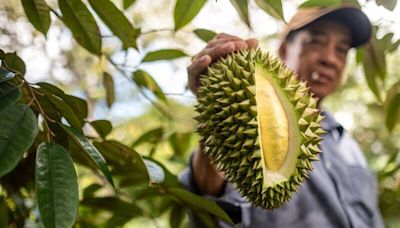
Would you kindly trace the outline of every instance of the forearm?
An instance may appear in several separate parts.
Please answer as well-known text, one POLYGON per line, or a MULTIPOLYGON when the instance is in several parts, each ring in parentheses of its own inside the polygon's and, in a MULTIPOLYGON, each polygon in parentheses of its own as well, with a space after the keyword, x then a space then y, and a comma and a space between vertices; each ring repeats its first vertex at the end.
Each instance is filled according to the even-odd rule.
POLYGON ((197 186, 201 193, 214 196, 220 196, 224 187, 224 177, 223 173, 216 168, 210 161, 208 157, 201 152, 201 147, 195 152, 193 159, 193 176, 197 186))

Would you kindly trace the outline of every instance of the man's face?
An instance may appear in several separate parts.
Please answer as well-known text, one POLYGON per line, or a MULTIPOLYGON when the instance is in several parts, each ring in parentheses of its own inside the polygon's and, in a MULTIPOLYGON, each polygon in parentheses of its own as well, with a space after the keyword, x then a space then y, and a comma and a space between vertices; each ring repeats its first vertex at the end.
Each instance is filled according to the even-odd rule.
POLYGON ((281 45, 280 52, 280 56, 287 66, 299 74, 300 80, 305 81, 315 95, 321 99, 335 91, 339 86, 341 82, 346 62, 347 54, 351 46, 351 37, 348 28, 341 24, 335 21, 325 20, 320 20, 306 27, 307 28, 296 33, 292 42, 285 42, 281 45))

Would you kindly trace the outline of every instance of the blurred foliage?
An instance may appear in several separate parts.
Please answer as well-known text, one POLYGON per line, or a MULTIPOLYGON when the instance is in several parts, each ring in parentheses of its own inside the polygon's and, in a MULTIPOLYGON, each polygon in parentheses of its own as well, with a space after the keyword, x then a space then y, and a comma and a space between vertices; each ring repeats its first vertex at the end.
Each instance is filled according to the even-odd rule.
MULTIPOLYGON (((176 71, 187 66, 176 63, 184 58, 187 64, 193 51, 190 45, 193 39, 208 42, 218 32, 205 28, 195 28, 190 24, 208 3, 204 0, 185 0, 138 3, 134 0, 20 0, 1 0, 0 7, 0 133, 4 139, 0 143, 0 227, 56 227, 119 227, 123 226, 146 227, 188 227, 187 210, 192 210, 202 218, 205 224, 214 225, 215 217, 230 221, 226 214, 214 203, 184 190, 176 177, 187 165, 188 156, 197 147, 198 137, 194 132, 195 126, 193 104, 172 99, 175 95, 187 98, 186 94, 169 94, 158 84, 157 77, 147 70, 146 65, 156 62, 166 62, 176 71), (33 73, 26 66, 21 54, 33 47, 39 47, 46 57, 47 64, 39 67, 46 68, 46 77, 37 77, 32 83, 27 76, 33 73), (121 118, 95 119, 98 110, 111 110, 121 108, 120 103, 127 101, 140 104, 137 117, 121 118), (159 29, 157 21, 169 18, 172 26, 159 29), (158 16, 149 18, 149 13, 158 16)), ((400 196, 400 149, 398 120, 400 105, 400 63, 399 40, 394 40, 392 32, 376 24, 373 37, 366 47, 358 50, 349 59, 347 84, 323 104, 346 121, 345 126, 359 142, 379 180, 380 206, 387 227, 399 226, 400 196)), ((278 21, 284 19, 282 1, 253 1, 232 0, 230 2, 245 26, 252 30, 252 13, 259 9, 278 21)), ((297 4, 302 7, 336 5, 344 2, 363 7, 356 1, 331 1, 311 0, 297 4)), ((376 0, 376 4, 392 11, 398 2, 376 0)), ((269 35, 260 39, 269 41, 277 36, 269 35)))

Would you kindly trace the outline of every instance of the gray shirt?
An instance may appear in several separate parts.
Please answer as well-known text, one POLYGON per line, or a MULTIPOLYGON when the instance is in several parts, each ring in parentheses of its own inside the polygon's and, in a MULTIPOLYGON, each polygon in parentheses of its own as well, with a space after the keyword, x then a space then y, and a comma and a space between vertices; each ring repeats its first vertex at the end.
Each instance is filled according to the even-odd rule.
MULTIPOLYGON (((282 207, 272 211, 254 207, 248 202, 235 190, 233 185, 227 184, 221 197, 203 196, 218 202, 225 202, 237 209, 240 213, 234 213, 234 219, 238 221, 239 227, 305 227, 309 228, 352 227, 358 228, 371 227, 383 227, 381 215, 377 203, 377 185, 375 176, 368 168, 363 154, 355 140, 346 133, 341 125, 337 123, 329 113, 323 112, 325 118, 322 123, 322 127, 327 133, 322 136, 320 160, 313 162, 314 169, 310 174, 310 178, 301 185, 288 203, 282 207)), ((200 194, 193 180, 191 165, 179 177, 182 184, 190 191, 200 194)), ((201 222, 192 215, 189 221, 196 227, 201 227, 201 222)), ((231 227, 231 226, 219 220, 219 227, 231 227)))

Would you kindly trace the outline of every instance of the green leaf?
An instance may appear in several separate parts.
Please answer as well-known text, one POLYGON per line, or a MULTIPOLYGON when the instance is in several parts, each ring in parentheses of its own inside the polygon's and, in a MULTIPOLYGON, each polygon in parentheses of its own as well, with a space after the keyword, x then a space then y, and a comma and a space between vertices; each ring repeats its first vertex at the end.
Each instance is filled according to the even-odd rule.
POLYGON ((338 6, 340 5, 342 0, 308 0, 299 6, 299 8, 314 7, 323 7, 338 6))
POLYGON ((376 0, 376 4, 379 6, 382 6, 391 11, 393 11, 396 6, 397 2, 397 0, 376 0))
POLYGON ((88 111, 87 104, 85 100, 71 95, 65 94, 62 90, 55 86, 51 84, 43 82, 36 83, 41 87, 41 91, 48 94, 53 94, 57 96, 63 100, 73 111, 78 118, 80 122, 81 127, 83 126, 85 118, 86 120, 88 113, 88 111))
POLYGON ((104 72, 103 75, 103 85, 105 89, 106 93, 106 101, 109 108, 111 107, 115 100, 115 93, 114 82, 112 76, 106 72, 104 72))
POLYGON ((79 0, 58 0, 60 11, 61 9, 63 21, 66 25, 71 31, 76 41, 82 46, 90 52, 97 55, 101 55, 101 37, 100 32, 95 20, 90 12, 85 5, 79 0))
POLYGON ((231 3, 234 7, 238 13, 242 21, 251 29, 251 26, 249 18, 248 7, 248 1, 246 0, 230 0, 231 3))
POLYGON ((96 147, 100 145, 99 149, 103 148, 104 151, 109 151, 108 153, 104 153, 105 155, 116 154, 118 158, 114 160, 124 165, 123 170, 113 170, 116 171, 122 171, 121 175, 127 175, 134 172, 145 176, 146 180, 150 179, 149 178, 147 173, 147 169, 142 158, 139 153, 117 141, 113 140, 110 140, 102 142, 95 142, 96 147))
POLYGON ((128 9, 130 6, 134 4, 136 0, 123 0, 123 6, 124 10, 128 9))
POLYGON ((214 32, 209 30, 203 29, 197 29, 193 31, 199 38, 207 43, 208 42, 214 38, 217 34, 214 32))
POLYGON ((160 140, 164 134, 164 129, 161 127, 153 129, 152 129, 146 132, 139 137, 132 145, 132 147, 136 147, 144 143, 157 144, 160 140))
POLYGON ((279 20, 284 20, 284 18, 281 0, 255 0, 256 4, 263 10, 268 14, 273 17, 279 20))
POLYGON ((4 58, 3 61, 7 68, 15 72, 17 72, 21 74, 22 75, 24 75, 26 71, 26 69, 24 61, 14 52, 15 53, 6 53, 4 58))
POLYGON ((45 227, 71 227, 75 220, 77 213, 79 201, 79 195, 77 177, 73 162, 67 151, 61 146, 53 142, 49 143, 42 143, 37 150, 35 176, 37 200, 41 218, 45 227))
POLYGON ((8 215, 10 210, 9 209, 5 200, 4 196, 0 195, 0 227, 8 227, 8 215))
POLYGON ((175 204, 171 211, 170 218, 169 223, 170 221, 170 227, 177 228, 178 228, 181 226, 182 222, 184 219, 184 217, 186 214, 185 208, 178 204, 175 204))
MULTIPOLYGON (((4 51, 0 49, 0 60, 5 59, 3 58, 5 58, 5 52, 4 51)), ((0 66, 1 65, 1 61, 0 62, 0 66)))
POLYGON ((92 184, 85 188, 83 192, 83 197, 86 198, 93 197, 95 193, 96 192, 102 188, 102 186, 96 183, 92 184))
MULTIPOLYGON (((383 82, 386 78, 386 63, 385 54, 382 45, 379 44, 374 35, 373 35, 368 43, 365 47, 363 57, 363 66, 366 79, 369 87, 376 97, 377 97, 378 101, 381 101, 380 87, 377 80, 379 79, 383 82)), ((373 34, 375 34, 376 30, 375 31, 373 34)))
POLYGON ((171 134, 169 138, 169 142, 171 146, 174 151, 174 155, 175 154, 182 157, 182 156, 186 154, 190 148, 191 144, 191 139, 193 135, 191 132, 184 133, 180 133, 176 132, 172 134, 171 134))
POLYGON ((13 78, 14 78, 15 74, 12 72, 8 71, 8 70, 1 67, 0 68, 0 83, 10 80, 13 78))
POLYGON ((167 192, 172 195, 176 198, 181 202, 189 207, 194 210, 197 211, 203 212, 207 212, 214 215, 223 220, 231 224, 233 224, 233 223, 229 216, 214 202, 192 193, 180 188, 167 188, 167 192))
MULTIPOLYGON (((151 163, 149 162, 146 164, 148 172, 153 172, 152 174, 150 173, 148 174, 150 175, 154 175, 154 178, 156 178, 156 176, 164 176, 162 184, 162 186, 169 187, 180 187, 181 185, 178 180, 176 175, 172 174, 163 164, 156 160, 149 157, 143 157, 143 160, 146 161, 151 161, 151 163), (149 168, 148 164, 152 164, 155 165, 151 168, 149 168), (158 169, 160 168, 162 169, 164 174, 162 174, 161 175, 161 170, 158 169), (152 168, 155 167, 154 169, 152 168)), ((157 180, 160 180, 162 178, 157 178, 157 180)), ((155 183, 157 182, 152 182, 155 183)))
POLYGON ((22 156, 29 148, 33 143, 35 138, 38 131, 38 124, 36 116, 30 108, 26 105, 18 104, 9 107, 0 112, 0 177, 6 174, 15 168, 19 161, 21 160, 22 156))
POLYGON ((136 39, 138 35, 132 25, 122 12, 109 0, 89 0, 90 4, 96 13, 101 19, 110 29, 113 33, 115 35, 121 40, 124 46, 124 50, 130 47, 137 48, 136 39))
POLYGON ((165 174, 163 168, 156 163, 150 160, 144 159, 144 162, 146 166, 149 175, 150 183, 151 184, 159 184, 164 182, 165 178, 165 174))
POLYGON ((61 116, 63 116, 68 122, 72 127, 82 132, 80 120, 78 118, 75 114, 73 110, 61 99, 55 96, 51 95, 47 96, 47 97, 49 100, 59 112, 61 116))
POLYGON ((133 81, 141 88, 145 88, 153 92, 156 97, 165 102, 167 101, 167 100, 163 92, 159 86, 156 82, 151 76, 151 75, 146 72, 142 70, 138 70, 134 72, 132 76, 133 81))
POLYGON ((0 111, 15 103, 19 100, 21 96, 21 92, 19 88, 11 83, 7 82, 2 82, 4 83, 0 83, 0 111))
POLYGON ((89 123, 92 125, 93 129, 94 128, 101 138, 105 139, 105 138, 112 130, 112 125, 110 121, 106 120, 96 120, 89 123))
POLYGON ((188 56, 187 55, 187 54, 180 50, 174 49, 166 49, 162 50, 159 50, 151 52, 148 52, 144 58, 143 58, 142 62, 149 62, 161 60, 169 60, 184 57, 188 56))
POLYGON ((47 32, 50 26, 51 20, 50 15, 50 11, 48 6, 44 0, 21 0, 25 13, 31 24, 39 31, 46 35, 47 32))
POLYGON ((60 124, 60 125, 66 132, 70 137, 70 138, 78 144, 82 150, 86 152, 86 153, 92 160, 100 170, 106 178, 109 183, 114 187, 114 183, 110 172, 107 166, 107 164, 104 158, 100 152, 88 141, 88 139, 77 130, 73 128, 60 124))
POLYGON ((176 31, 183 27, 191 21, 199 12, 204 5, 206 1, 207 0, 177 0, 174 9, 174 17, 175 29, 176 31))
POLYGON ((385 124, 390 133, 391 132, 392 132, 395 126, 399 121, 400 111, 400 81, 396 83, 388 90, 386 100, 385 98, 384 106, 385 120, 385 124))
POLYGON ((144 215, 142 209, 138 207, 135 203, 131 203, 118 198, 112 197, 103 197, 101 198, 91 197, 89 198, 84 198, 80 203, 85 206, 94 208, 97 210, 99 209, 108 211, 117 214, 121 216, 127 216, 132 218, 140 215, 144 215))

